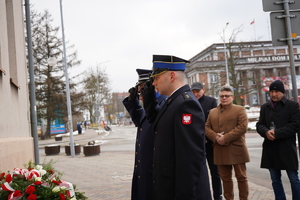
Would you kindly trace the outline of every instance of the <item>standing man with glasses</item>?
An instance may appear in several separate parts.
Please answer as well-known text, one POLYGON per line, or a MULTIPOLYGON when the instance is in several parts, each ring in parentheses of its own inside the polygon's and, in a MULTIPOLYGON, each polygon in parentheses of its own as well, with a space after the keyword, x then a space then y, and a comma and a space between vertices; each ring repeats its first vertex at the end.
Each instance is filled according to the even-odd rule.
POLYGON ((281 170, 286 170, 291 186, 293 200, 300 200, 300 183, 298 175, 298 162, 296 140, 296 134, 299 130, 300 120, 300 113, 298 103, 287 99, 284 95, 285 91, 283 83, 277 80, 271 83, 269 90, 271 101, 264 104, 261 107, 259 120, 256 125, 257 132, 264 138, 261 162, 261 168, 265 168, 269 169, 273 188, 276 200, 286 200, 285 194, 281 179, 281 170))
POLYGON ((210 111, 206 125, 206 136, 214 142, 214 164, 218 165, 218 167, 223 184, 224 198, 227 200, 234 200, 234 193, 232 175, 232 169, 234 169, 238 184, 239 194, 239 200, 248 200, 249 191, 246 170, 246 165, 245 163, 250 161, 248 152, 245 141, 245 134, 247 130, 248 120, 244 107, 233 104, 233 91, 231 87, 227 85, 221 87, 219 95, 220 97, 220 104, 215 108, 210 111))

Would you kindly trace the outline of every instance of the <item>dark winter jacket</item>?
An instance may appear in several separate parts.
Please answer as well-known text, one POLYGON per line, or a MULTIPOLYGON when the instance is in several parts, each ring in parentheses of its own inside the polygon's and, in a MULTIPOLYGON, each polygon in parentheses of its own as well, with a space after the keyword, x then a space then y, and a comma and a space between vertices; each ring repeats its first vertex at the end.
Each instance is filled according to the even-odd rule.
POLYGON ((281 100, 277 102, 273 109, 269 101, 261 106, 261 107, 259 120, 256 125, 257 132, 264 138, 261 162, 261 168, 273 168, 283 170, 298 170, 298 163, 296 143, 296 134, 299 130, 300 120, 300 113, 298 105, 296 102, 289 100, 284 96, 281 100), (269 130, 270 124, 273 121, 276 127, 275 130, 275 140, 273 141, 268 140, 265 133, 269 130))

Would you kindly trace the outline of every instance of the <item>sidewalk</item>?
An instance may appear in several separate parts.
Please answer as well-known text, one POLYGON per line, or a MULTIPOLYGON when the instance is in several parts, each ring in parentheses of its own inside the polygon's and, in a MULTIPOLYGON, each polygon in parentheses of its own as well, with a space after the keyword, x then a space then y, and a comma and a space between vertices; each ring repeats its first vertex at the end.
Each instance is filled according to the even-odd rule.
MULTIPOLYGON (((40 153, 40 160, 41 162, 53 160, 57 162, 54 164, 55 169, 63 173, 62 179, 75 184, 80 192, 85 192, 86 196, 91 200, 109 200, 113 199, 120 200, 130 200, 131 182, 134 159, 134 152, 102 152, 97 156, 85 157, 82 151, 80 155, 77 155, 73 158, 65 155, 63 146, 69 144, 69 137, 67 138, 63 138, 63 141, 55 141, 54 139, 42 140, 39 141, 40 149, 47 145, 54 144, 61 144, 61 152, 59 155, 47 156, 43 153, 40 153)), ((265 187, 249 182, 249 200, 273 200, 274 196, 273 191, 265 187)), ((90 129, 80 135, 74 136, 74 142, 80 144, 85 145, 88 141, 92 141, 94 137, 99 137, 98 133, 90 129)), ((235 192, 235 199, 238 199, 238 191, 236 181, 234 178, 235 192)), ((287 195, 287 199, 292 199, 291 196, 287 195)))

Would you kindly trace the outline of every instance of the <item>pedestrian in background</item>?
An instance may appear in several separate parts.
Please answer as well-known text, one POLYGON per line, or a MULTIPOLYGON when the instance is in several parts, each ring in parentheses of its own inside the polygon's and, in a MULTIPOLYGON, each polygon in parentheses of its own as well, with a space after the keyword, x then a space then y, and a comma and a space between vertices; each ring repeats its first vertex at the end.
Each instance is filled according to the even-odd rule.
MULTIPOLYGON (((144 69, 136 69, 139 77, 138 82, 136 86, 129 89, 130 95, 123 100, 123 104, 130 115, 137 129, 136 141, 135 148, 135 159, 133 175, 132 181, 131 198, 133 200, 152 200, 153 194, 152 196, 153 191, 152 187, 153 183, 152 169, 153 159, 153 151, 154 133, 152 125, 148 121, 144 110, 139 102, 139 98, 143 102, 143 97, 138 95, 145 82, 145 81, 149 80, 149 76, 152 71, 144 69)), ((158 106, 161 106, 165 102, 166 96, 157 95, 158 106)), ((156 108, 159 109, 159 107, 156 108)))
POLYGON ((206 135, 210 140, 214 141, 214 164, 218 165, 218 167, 223 184, 224 198, 227 200, 234 200, 234 193, 232 175, 232 169, 234 169, 239 191, 239 200, 248 200, 249 191, 246 170, 246 162, 249 162, 250 160, 245 140, 245 134, 247 130, 248 120, 244 107, 233 104, 233 91, 231 87, 227 85, 221 87, 219 95, 220 97, 220 104, 215 108, 210 111, 206 125, 206 135))
POLYGON ((271 100, 261 106, 260 115, 259 120, 256 125, 257 132, 264 138, 261 162, 261 168, 265 168, 269 170, 272 182, 272 185, 276 200, 286 200, 285 194, 281 179, 281 170, 286 170, 291 185, 293 200, 300 200, 300 183, 298 175, 298 162, 296 142, 296 134, 299 130, 300 122, 300 113, 298 103, 287 99, 284 95, 285 91, 283 83, 279 79, 270 84, 269 90, 271 100))
POLYGON ((185 73, 184 75, 185 66, 188 61, 174 56, 160 55, 153 55, 153 71, 151 75, 154 79, 153 83, 147 82, 142 93, 146 95, 144 101, 147 117, 150 123, 153 123, 155 132, 154 141, 153 174, 153 178, 154 200, 172 200, 176 199, 185 200, 211 200, 211 198, 205 154, 205 136, 204 132, 205 118, 200 104, 192 93, 189 86, 185 84, 185 73), (158 111, 154 109, 156 104, 155 99, 155 91, 153 85, 159 94, 169 96, 163 107, 158 111))
MULTIPOLYGON (((222 198, 222 187, 218 166, 214 164, 213 153, 213 141, 206 137, 206 157, 210 171, 212 187, 213 191, 213 196, 214 200, 221 200, 222 198)), ((205 89, 203 84, 199 82, 194 82, 191 87, 192 92, 201 104, 205 116, 205 120, 207 120, 208 115, 211 109, 217 107, 217 103, 215 98, 208 96, 204 95, 205 89)))

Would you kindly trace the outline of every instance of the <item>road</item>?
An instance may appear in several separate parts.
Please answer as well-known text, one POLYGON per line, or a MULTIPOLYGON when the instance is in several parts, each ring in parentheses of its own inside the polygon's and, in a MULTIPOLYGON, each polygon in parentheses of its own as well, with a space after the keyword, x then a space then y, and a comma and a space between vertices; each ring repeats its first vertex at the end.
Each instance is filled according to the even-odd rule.
MULTIPOLYGON (((271 181, 268 169, 260 169, 260 163, 262 150, 262 146, 263 138, 259 134, 255 133, 246 133, 246 141, 250 156, 250 161, 247 165, 248 180, 262 186, 272 189, 271 181)), ((101 147, 103 151, 134 151, 134 145, 136 133, 136 127, 114 127, 112 133, 102 138, 103 139, 109 141, 101 147)), ((286 174, 284 170, 282 174, 282 179, 284 186, 286 194, 291 195, 290 183, 286 174)))
MULTIPOLYGON (((102 143, 101 148, 101 152, 133 152, 135 147, 136 127, 132 126, 113 126, 111 132, 98 135, 99 134, 94 134, 93 138, 84 139, 75 142, 83 145, 94 140, 102 143)), ((269 175, 269 171, 266 169, 261 169, 260 164, 263 138, 261 138, 259 134, 255 133, 246 133, 246 141, 250 156, 250 161, 247 165, 247 173, 249 182, 252 182, 258 185, 272 189, 270 176, 269 175)), ((291 195, 290 183, 284 170, 282 174, 282 179, 286 193, 287 194, 291 195)), ((68 145, 68 141, 64 143, 61 143, 61 145, 68 145)), ((40 148, 40 153, 44 153, 44 150, 40 148)), ((64 148, 61 148, 61 152, 64 153, 64 148)))
MULTIPOLYGON (((260 168, 260 164, 262 151, 262 146, 263 138, 257 133, 247 133, 246 136, 246 141, 248 149, 250 156, 250 161, 247 165, 247 170, 248 180, 262 186, 272 189, 271 181, 268 169, 264 169, 260 168)), ((282 180, 286 194, 287 194, 291 195, 291 190, 289 180, 285 171, 282 171, 282 180)))

